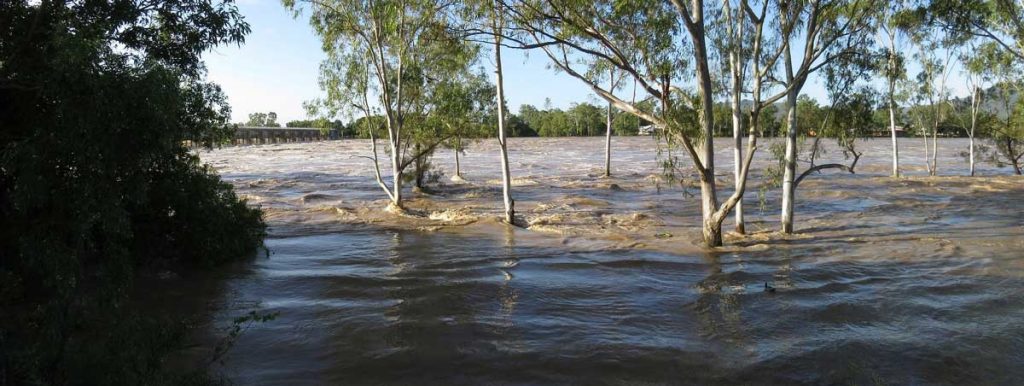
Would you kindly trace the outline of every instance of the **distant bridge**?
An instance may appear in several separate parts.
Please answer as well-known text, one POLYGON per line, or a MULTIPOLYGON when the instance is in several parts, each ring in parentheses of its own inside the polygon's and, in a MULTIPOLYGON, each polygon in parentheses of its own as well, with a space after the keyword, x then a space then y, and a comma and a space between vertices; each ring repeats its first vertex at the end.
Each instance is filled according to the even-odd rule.
POLYGON ((245 145, 300 142, 307 142, 320 141, 339 138, 336 130, 329 131, 316 128, 271 127, 238 127, 231 144, 236 145, 245 145))

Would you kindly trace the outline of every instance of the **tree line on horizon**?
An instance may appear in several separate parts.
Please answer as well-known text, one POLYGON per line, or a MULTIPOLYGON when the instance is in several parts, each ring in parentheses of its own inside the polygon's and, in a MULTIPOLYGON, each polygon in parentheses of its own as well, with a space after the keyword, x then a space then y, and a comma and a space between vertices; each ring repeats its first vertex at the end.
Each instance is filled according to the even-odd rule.
MULTIPOLYGON (((530 104, 523 104, 516 113, 507 113, 510 137, 547 137, 602 136, 607 128, 604 121, 604 114, 598 106, 589 102, 571 103, 567 110, 548 106, 542 110, 530 104)), ((369 133, 361 129, 363 117, 348 122, 338 119, 317 118, 292 120, 284 123, 284 127, 295 128, 317 128, 337 131, 342 138, 369 139, 369 133)), ((938 126, 938 132, 940 137, 967 137, 970 126, 970 98, 952 98, 950 109, 938 126)), ((806 112, 798 129, 804 136, 815 137, 822 124, 830 119, 829 112, 850 106, 827 106, 805 94, 798 98, 798 109, 806 112)), ((866 125, 860 131, 864 137, 888 136, 888 109, 879 99, 880 95, 875 93, 866 95, 871 98, 867 110, 846 112, 870 116, 870 121, 860 121, 866 125)), ((997 129, 993 127, 998 117, 1006 117, 1007 112, 993 101, 998 99, 994 86, 982 94, 993 95, 981 109, 977 130, 979 137, 987 137, 997 129)), ((612 133, 616 136, 632 136, 641 135, 639 128, 651 124, 633 115, 615 112, 612 119, 612 133)), ((778 137, 784 134, 780 131, 784 114, 782 102, 764 108, 761 119, 765 137, 778 137)), ((905 107, 898 112, 898 123, 901 129, 909 130, 904 135, 922 135, 924 130, 912 119, 926 113, 928 106, 914 105, 905 107)), ((727 103, 716 103, 714 109, 715 120, 714 137, 730 137, 732 130, 727 118, 732 114, 727 103)), ((241 127, 280 127, 281 123, 277 122, 277 113, 250 113, 248 121, 235 123, 241 127)), ((474 133, 466 133, 469 138, 489 138, 494 136, 493 130, 481 130, 474 133)), ((1011 94, 1011 106, 1016 106, 1016 94, 1011 94)), ((384 119, 380 115, 374 119, 384 119)), ((1015 109, 1008 113, 1017 113, 1015 109)))

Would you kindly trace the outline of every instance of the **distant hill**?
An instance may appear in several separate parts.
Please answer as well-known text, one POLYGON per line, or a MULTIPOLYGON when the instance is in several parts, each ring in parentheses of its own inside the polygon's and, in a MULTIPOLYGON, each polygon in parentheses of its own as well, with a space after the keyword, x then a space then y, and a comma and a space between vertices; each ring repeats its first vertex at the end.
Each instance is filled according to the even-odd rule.
MULTIPOLYGON (((984 91, 982 100, 981 111, 993 114, 1001 119, 1005 119, 1010 112, 1006 108, 1004 103, 1000 98, 998 89, 994 86, 984 91)), ((955 98, 950 102, 959 107, 969 108, 971 101, 969 95, 961 98, 955 98)), ((1009 105, 1011 109, 1015 106, 1021 95, 1016 92, 1012 92, 1010 96, 1009 105)))

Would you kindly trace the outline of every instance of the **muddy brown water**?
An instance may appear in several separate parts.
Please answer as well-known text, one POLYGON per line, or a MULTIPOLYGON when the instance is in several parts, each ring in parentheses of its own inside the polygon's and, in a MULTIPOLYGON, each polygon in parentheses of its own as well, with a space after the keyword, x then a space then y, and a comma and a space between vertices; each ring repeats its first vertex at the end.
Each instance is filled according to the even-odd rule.
MULTIPOLYGON (((268 210, 270 255, 226 271, 212 288, 201 287, 212 336, 250 309, 280 313, 275 320, 249 327, 217 369, 237 385, 402 384, 474 385, 595 384, 1024 385, 1024 181, 1008 169, 981 163, 978 177, 964 177, 966 140, 940 140, 938 177, 924 177, 920 140, 902 139, 904 179, 889 179, 888 141, 879 138, 858 144, 865 153, 854 176, 830 171, 807 178, 797 190, 797 235, 778 235, 778 192, 768 191, 762 208, 755 186, 745 200, 751 236, 727 235, 725 247, 711 251, 698 246, 699 190, 661 179, 661 156, 653 138, 614 138, 613 178, 602 178, 603 138, 513 139, 510 143, 515 196, 524 228, 510 228, 495 221, 500 214, 499 166, 493 139, 473 144, 463 156, 464 184, 441 177, 430 192, 408 192, 411 215, 383 213, 384 199, 367 167, 368 142, 356 140, 227 148, 200 154, 243 194, 268 210)), ((717 164, 723 200, 731 191, 731 155, 727 140, 719 140, 717 164)), ((451 176, 453 154, 442 149, 432 163, 451 176)), ((764 143, 755 167, 754 185, 769 162, 764 143)), ((820 162, 842 162, 844 154, 831 147, 820 162)))

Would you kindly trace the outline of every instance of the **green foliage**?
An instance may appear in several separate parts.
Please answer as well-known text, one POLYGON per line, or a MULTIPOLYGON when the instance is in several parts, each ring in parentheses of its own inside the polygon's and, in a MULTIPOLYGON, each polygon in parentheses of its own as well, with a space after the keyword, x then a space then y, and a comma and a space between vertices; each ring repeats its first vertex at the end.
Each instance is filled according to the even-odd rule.
POLYGON ((316 118, 318 119, 296 120, 290 121, 285 124, 285 127, 294 128, 318 128, 325 134, 330 131, 336 131, 340 137, 345 138, 356 137, 355 129, 347 125, 339 119, 331 120, 324 118, 316 118))
POLYGON ((215 345, 210 362, 217 362, 223 365, 223 357, 231 348, 246 330, 259 323, 266 323, 274 320, 280 315, 279 312, 265 313, 261 313, 255 309, 243 315, 235 318, 234 319, 219 343, 215 345))
MULTIPOLYGON (((530 104, 521 105, 517 116, 529 129, 528 133, 535 133, 540 136, 547 137, 580 136, 603 136, 606 132, 606 107, 585 102, 573 104, 568 110, 553 108, 541 110, 530 104)), ((637 135, 640 119, 634 115, 613 111, 613 135, 637 135)))
POLYGON ((230 110, 219 87, 202 82, 199 53, 219 43, 240 42, 248 28, 232 4, 197 0, 150 2, 0 2, 0 121, 0 233, 0 335, 0 384, 128 384, 161 383, 160 360, 181 342, 180 322, 141 317, 128 302, 137 270, 149 267, 204 267, 252 255, 261 246, 265 228, 260 211, 250 207, 182 145, 187 138, 212 146, 231 137, 230 110))
MULTIPOLYGON (((330 119, 341 114, 363 117, 368 124, 377 116, 383 116, 383 133, 376 132, 375 125, 355 124, 356 130, 389 141, 386 150, 392 158, 393 174, 399 182, 407 166, 415 165, 417 186, 422 181, 429 158, 435 149, 461 136, 472 136, 477 129, 474 124, 463 124, 480 117, 467 117, 480 111, 464 104, 467 100, 482 103, 487 99, 480 99, 480 84, 469 70, 478 56, 478 47, 463 40, 448 28, 446 16, 456 7, 454 3, 438 3, 426 0, 365 2, 352 0, 304 1, 284 0, 284 5, 299 15, 300 11, 309 10, 311 24, 322 42, 327 58, 321 63, 320 86, 326 96, 306 103, 307 110, 313 115, 330 119)), ((394 204, 401 205, 401 189, 381 186, 394 204)))
POLYGON ((256 113, 250 113, 248 120, 244 125, 250 127, 280 127, 280 125, 277 121, 277 115, 275 112, 271 112, 267 113, 258 112, 256 113))
POLYGON ((998 124, 991 126, 986 135, 992 151, 986 156, 986 160, 1000 167, 1012 166, 1016 175, 1024 174, 1024 98, 1018 98, 1016 103, 1008 117, 998 124))
POLYGON ((987 0, 932 0, 921 4, 914 12, 932 24, 945 30, 947 36, 951 39, 963 40, 977 38, 993 44, 996 49, 1007 55, 1015 57, 1019 60, 1024 60, 1024 4, 1017 1, 987 0))

